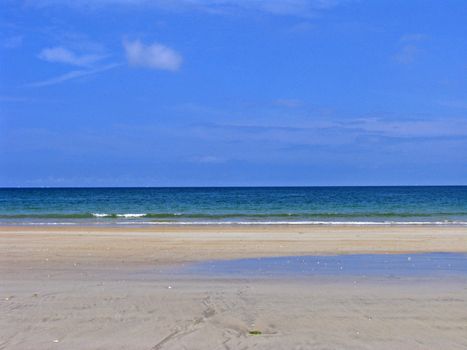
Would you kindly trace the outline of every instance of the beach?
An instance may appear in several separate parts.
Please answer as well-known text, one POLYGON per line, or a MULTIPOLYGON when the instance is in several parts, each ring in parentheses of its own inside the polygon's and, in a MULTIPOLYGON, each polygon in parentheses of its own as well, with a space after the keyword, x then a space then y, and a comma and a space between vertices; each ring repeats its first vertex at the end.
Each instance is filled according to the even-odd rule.
POLYGON ((4 226, 0 228, 0 349, 260 349, 435 349, 439 348, 462 349, 467 348, 467 275, 463 272, 456 274, 429 274, 402 275, 366 274, 364 265, 358 274, 313 274, 302 276, 225 275, 189 272, 186 267, 207 261, 266 257, 351 255, 360 254, 420 254, 433 252, 467 254, 467 227, 451 225, 361 225, 181 225, 145 227, 61 226, 31 226, 4 226))

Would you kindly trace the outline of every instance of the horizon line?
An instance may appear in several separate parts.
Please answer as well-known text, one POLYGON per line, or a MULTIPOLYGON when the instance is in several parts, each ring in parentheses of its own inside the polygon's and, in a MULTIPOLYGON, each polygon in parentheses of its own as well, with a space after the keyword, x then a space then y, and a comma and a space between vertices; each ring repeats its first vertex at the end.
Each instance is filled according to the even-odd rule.
POLYGON ((199 189, 206 188, 279 188, 314 188, 347 187, 424 187, 467 187, 467 184, 445 184, 423 185, 414 185, 403 184, 399 185, 261 185, 257 186, 251 185, 237 185, 215 186, 0 186, 0 189, 132 189, 143 188, 166 189, 190 189, 195 188, 199 189))

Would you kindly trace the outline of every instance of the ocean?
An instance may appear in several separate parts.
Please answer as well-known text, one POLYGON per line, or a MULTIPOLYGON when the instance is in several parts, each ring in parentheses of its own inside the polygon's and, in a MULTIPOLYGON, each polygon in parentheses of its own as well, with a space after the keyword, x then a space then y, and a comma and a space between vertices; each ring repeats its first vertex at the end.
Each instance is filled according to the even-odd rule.
POLYGON ((362 225, 368 224, 383 225, 395 224, 406 225, 467 225, 467 186, 390 186, 384 187, 222 187, 200 188, 0 188, 0 225, 128 225, 217 224, 305 224, 328 225, 339 224, 362 225))

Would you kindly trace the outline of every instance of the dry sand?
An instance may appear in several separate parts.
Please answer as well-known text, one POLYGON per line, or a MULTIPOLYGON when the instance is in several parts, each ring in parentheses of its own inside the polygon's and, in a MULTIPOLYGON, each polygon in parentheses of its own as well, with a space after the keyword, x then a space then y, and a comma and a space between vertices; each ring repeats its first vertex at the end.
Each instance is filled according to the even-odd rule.
POLYGON ((467 280, 465 276, 446 278, 406 278, 400 279, 320 276, 303 279, 229 279, 204 276, 180 276, 156 272, 160 269, 206 259, 223 259, 262 256, 367 253, 467 252, 467 227, 417 227, 373 226, 363 227, 326 226, 186 227, 131 228, 61 227, 0 227, 0 349, 467 349, 467 280), (248 335, 250 330, 260 330, 262 335, 248 335), (155 272, 139 274, 149 270, 155 272))

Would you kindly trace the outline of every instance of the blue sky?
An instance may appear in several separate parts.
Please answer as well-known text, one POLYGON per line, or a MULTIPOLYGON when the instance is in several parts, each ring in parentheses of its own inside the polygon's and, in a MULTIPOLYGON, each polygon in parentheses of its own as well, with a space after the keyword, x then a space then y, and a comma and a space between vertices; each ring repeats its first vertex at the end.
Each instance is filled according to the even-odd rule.
POLYGON ((37 0, 17 1, 3 0, 0 5, 0 186, 175 186, 238 185, 336 185, 467 184, 467 1, 261 0, 37 0))

